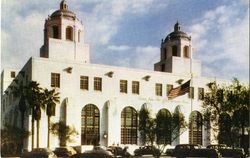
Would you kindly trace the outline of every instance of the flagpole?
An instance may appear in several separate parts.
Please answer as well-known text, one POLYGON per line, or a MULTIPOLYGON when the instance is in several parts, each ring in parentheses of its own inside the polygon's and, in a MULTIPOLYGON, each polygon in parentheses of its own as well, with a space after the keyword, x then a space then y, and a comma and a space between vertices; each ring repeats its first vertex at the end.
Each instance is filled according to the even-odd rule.
MULTIPOLYGON (((190 114, 191 116, 191 144, 193 144, 193 118, 192 114, 193 108, 193 96, 192 98, 193 94, 193 90, 192 93, 192 95, 190 91, 189 90, 190 100, 190 104, 191 108, 190 106, 191 110, 190 114)), ((193 56, 192 52, 193 53, 191 45, 190 46, 190 73, 191 77, 190 82, 190 87, 193 87, 193 81, 192 66, 192 54, 193 56)), ((191 88, 190 89, 191 91, 191 88)))

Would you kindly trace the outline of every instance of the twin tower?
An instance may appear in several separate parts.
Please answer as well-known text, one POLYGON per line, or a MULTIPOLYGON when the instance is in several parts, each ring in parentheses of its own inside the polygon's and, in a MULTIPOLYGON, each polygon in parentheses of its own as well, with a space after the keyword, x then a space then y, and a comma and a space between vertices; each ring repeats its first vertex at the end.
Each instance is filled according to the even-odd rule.
MULTIPOLYGON (((83 63, 89 63, 90 61, 89 45, 84 43, 84 27, 81 21, 78 20, 75 13, 69 10, 67 5, 66 0, 62 0, 60 4, 60 9, 54 12, 46 19, 44 27, 44 43, 40 50, 40 57, 63 60, 68 61, 66 60, 77 61, 83 63)), ((175 74, 179 74, 183 76, 192 74, 196 76, 200 76, 201 69, 201 65, 200 61, 192 59, 192 52, 191 37, 186 34, 186 33, 181 31, 179 23, 177 22, 174 27, 174 31, 172 33, 168 34, 166 38, 162 40, 160 52, 160 61, 153 66, 155 71, 167 72, 175 74)))

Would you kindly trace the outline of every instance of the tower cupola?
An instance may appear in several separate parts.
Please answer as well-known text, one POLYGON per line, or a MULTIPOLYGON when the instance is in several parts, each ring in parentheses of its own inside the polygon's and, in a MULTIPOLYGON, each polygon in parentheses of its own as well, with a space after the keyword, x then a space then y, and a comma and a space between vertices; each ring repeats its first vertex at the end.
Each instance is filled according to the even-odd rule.
POLYGON ((60 9, 55 11, 55 12, 52 13, 50 17, 53 18, 58 18, 63 17, 71 19, 75 20, 74 19, 76 18, 76 14, 68 9, 68 5, 66 0, 62 0, 60 4, 60 9))
POLYGON ((60 4, 60 8, 52 13, 45 21, 44 30, 44 44, 40 50, 40 56, 47 58, 53 58, 67 60, 71 60, 82 61, 85 63, 89 63, 89 48, 88 44, 85 44, 83 36, 84 34, 84 27, 81 21, 78 20, 74 12, 70 11, 66 0, 62 0, 60 4))
MULTIPOLYGON (((165 39, 161 41, 161 48, 160 61, 154 65, 154 70, 157 71, 167 72, 171 73, 180 74, 190 74, 191 66, 190 67, 190 62, 194 62, 190 59, 192 58, 192 53, 191 36, 187 36, 189 35, 181 30, 180 23, 177 21, 174 26, 174 31, 167 35, 165 39)), ((201 72, 197 71, 197 75, 201 72)), ((200 67, 198 63, 197 67, 200 67)))

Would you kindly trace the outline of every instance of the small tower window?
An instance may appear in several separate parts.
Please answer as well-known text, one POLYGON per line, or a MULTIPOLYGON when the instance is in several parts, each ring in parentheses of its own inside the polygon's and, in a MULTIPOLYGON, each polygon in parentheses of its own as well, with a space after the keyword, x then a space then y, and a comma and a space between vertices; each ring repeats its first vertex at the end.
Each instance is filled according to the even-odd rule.
POLYGON ((53 34, 52 38, 60 39, 59 38, 59 31, 58 26, 53 26, 52 28, 53 34))
POLYGON ((189 48, 190 47, 186 46, 184 48, 184 56, 185 58, 189 58, 190 57, 189 52, 189 48))
POLYGON ((81 31, 79 29, 78 32, 78 42, 80 42, 81 35, 80 37, 81 34, 81 31))
POLYGON ((176 46, 172 46, 172 56, 177 56, 177 46, 175 45, 176 46))
POLYGON ((74 41, 73 40, 73 28, 69 26, 66 28, 66 40, 74 41))
POLYGON ((16 76, 15 71, 11 71, 11 78, 15 78, 16 76))

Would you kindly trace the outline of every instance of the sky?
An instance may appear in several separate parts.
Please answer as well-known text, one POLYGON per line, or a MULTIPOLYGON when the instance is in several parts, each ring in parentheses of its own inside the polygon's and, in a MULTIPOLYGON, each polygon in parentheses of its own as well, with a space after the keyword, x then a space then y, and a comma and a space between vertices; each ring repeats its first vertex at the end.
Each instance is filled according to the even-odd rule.
MULTIPOLYGON (((160 48, 161 40, 173 31, 174 24, 178 21, 181 26, 181 30, 185 32, 192 37, 193 55, 194 59, 201 60, 202 64, 202 76, 219 78, 231 80, 235 77, 243 81, 249 81, 249 0, 239 0, 235 1, 231 0, 67 0, 69 10, 73 11, 82 22, 85 28, 84 37, 86 43, 90 44, 91 63, 102 64, 126 67, 153 70, 154 63, 158 62, 160 58, 160 48)), ((31 56, 39 57, 39 50, 43 43, 43 30, 45 19, 59 8, 60 0, 1 0, 1 71, 5 68, 12 68, 21 69, 31 56)))

